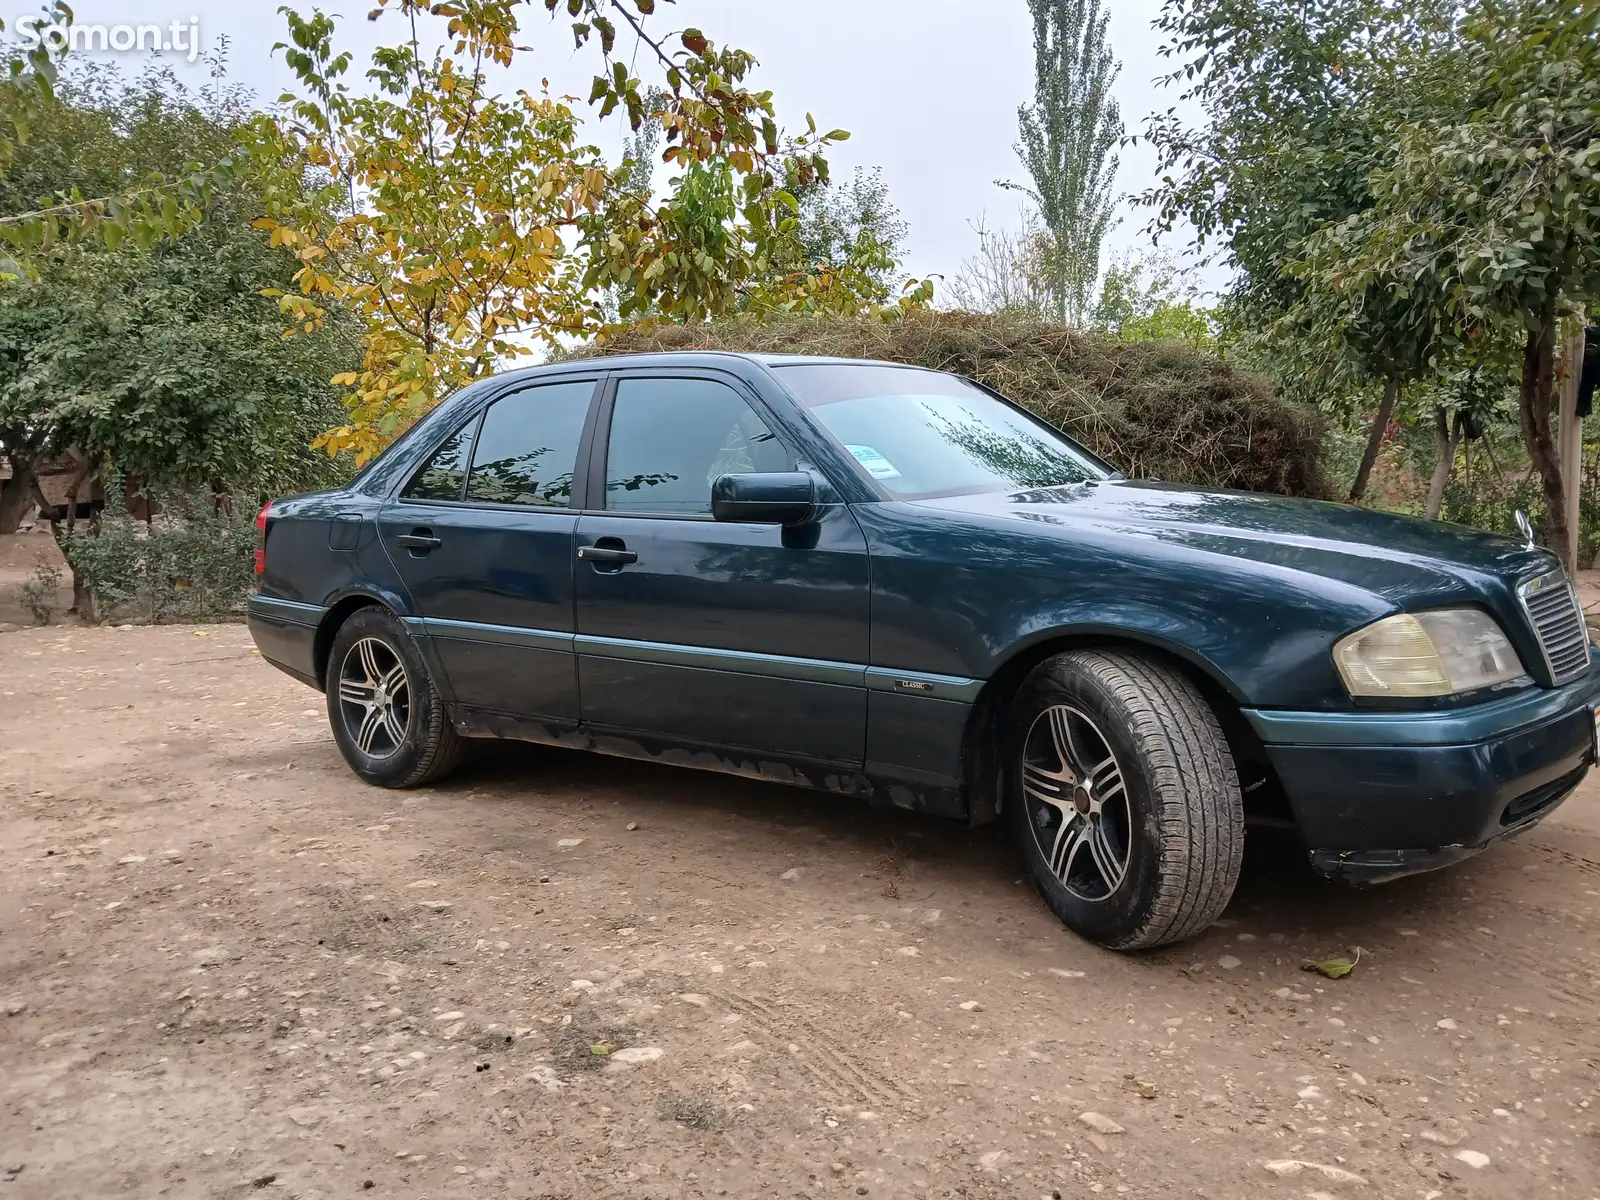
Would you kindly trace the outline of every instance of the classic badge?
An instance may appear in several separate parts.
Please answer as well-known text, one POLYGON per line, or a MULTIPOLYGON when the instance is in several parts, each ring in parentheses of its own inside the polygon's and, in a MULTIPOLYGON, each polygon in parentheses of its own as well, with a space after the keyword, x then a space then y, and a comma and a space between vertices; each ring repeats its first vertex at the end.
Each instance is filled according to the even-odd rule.
POLYGON ((1536 545, 1533 527, 1525 511, 1518 509, 1513 516, 1519 530, 1525 538, 1527 548, 1532 549, 1536 545))

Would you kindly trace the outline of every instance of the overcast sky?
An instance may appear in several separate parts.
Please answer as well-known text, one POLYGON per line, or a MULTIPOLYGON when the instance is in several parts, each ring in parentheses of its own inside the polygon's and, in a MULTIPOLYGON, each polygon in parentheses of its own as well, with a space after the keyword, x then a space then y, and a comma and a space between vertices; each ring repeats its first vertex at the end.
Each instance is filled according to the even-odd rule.
MULTIPOLYGON (((915 275, 952 272, 977 244, 969 223, 986 214, 991 224, 1016 225, 1017 197, 994 186, 995 179, 1024 177, 1014 152, 1017 107, 1032 96, 1031 23, 1023 0, 680 0, 657 7, 656 28, 699 27, 714 40, 746 48, 761 61, 754 84, 772 90, 787 128, 803 127, 807 108, 822 128, 844 127, 853 137, 829 156, 837 174, 854 166, 881 167, 891 195, 910 225, 907 268, 915 275)), ((73 0, 78 24, 198 21, 201 48, 213 49, 227 37, 230 75, 270 102, 293 81, 274 45, 285 36, 275 0, 73 0)), ((1176 96, 1153 83, 1167 67, 1151 24, 1163 0, 1110 0, 1112 42, 1123 66, 1116 90, 1129 133, 1141 130, 1145 116, 1176 104, 1176 96)), ((554 91, 587 94, 596 55, 571 51, 565 13, 553 29, 534 2, 522 38, 537 50, 519 57, 506 86, 535 86, 547 76, 554 91)), ((372 45, 400 38, 400 19, 391 11, 372 24, 365 17, 377 0, 325 0, 324 10, 342 16, 343 43, 358 51, 358 64, 372 45)), ((1123 150, 1119 187, 1135 194, 1154 183, 1154 157, 1142 146, 1123 150)), ((1147 247, 1145 212, 1124 203, 1121 226, 1111 236, 1111 251, 1147 247)), ((611 153, 619 137, 616 120, 591 121, 588 137, 611 153)), ((127 53, 109 56, 130 67, 143 56, 127 53)), ((20 4, 5 14, 9 23, 32 6, 20 4)), ((175 67, 199 74, 177 57, 175 67)))

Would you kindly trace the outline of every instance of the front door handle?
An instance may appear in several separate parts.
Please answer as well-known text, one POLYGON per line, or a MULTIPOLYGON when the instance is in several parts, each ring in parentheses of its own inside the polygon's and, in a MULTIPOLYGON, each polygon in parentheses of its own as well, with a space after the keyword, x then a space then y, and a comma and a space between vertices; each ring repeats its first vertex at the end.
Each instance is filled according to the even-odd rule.
POLYGON ((409 533, 398 536, 397 540, 399 544, 414 551, 429 551, 439 548, 442 544, 441 539, 433 535, 430 529, 423 528, 415 528, 409 533))
POLYGON ((637 552, 620 547, 594 545, 581 547, 577 550, 577 557, 582 560, 597 564, 613 564, 617 565, 635 563, 638 559, 637 552))

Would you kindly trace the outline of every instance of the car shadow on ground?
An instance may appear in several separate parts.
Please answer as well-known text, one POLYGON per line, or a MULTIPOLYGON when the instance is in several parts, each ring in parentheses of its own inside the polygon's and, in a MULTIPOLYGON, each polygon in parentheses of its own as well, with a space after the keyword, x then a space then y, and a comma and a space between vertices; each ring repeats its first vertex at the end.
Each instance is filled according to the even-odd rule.
POLYGON ((652 809, 699 826, 731 829, 778 838, 803 827, 828 836, 831 854, 859 854, 867 862, 892 849, 930 870, 968 871, 1009 883, 1021 870, 1021 861, 1011 852, 1004 825, 972 829, 957 821, 904 810, 875 808, 864 800, 737 776, 670 765, 520 743, 486 741, 474 747, 468 763, 441 790, 485 792, 511 801, 531 786, 538 788, 541 811, 553 805, 571 805, 574 814, 597 799, 628 802, 630 816, 647 823, 652 809))
MULTIPOLYGON (((1025 871, 1005 820, 975 830, 952 820, 904 811, 875 809, 863 801, 759 781, 671 766, 507 742, 483 744, 441 791, 478 794, 480 801, 516 801, 536 784, 542 813, 557 817, 568 805, 574 818, 591 812, 596 801, 625 803, 630 819, 681 822, 779 841, 803 828, 825 836, 828 855, 855 857, 862 871, 880 870, 887 854, 925 882, 1007 895, 1017 917, 1044 911, 1030 889, 1018 888, 1025 871)), ((1356 888, 1321 877, 1311 870, 1304 847, 1292 831, 1251 827, 1237 892, 1224 917, 1230 927, 1279 931, 1317 945, 1360 945, 1364 940, 1391 940, 1396 930, 1432 915, 1447 917, 1483 901, 1476 894, 1514 867, 1491 854, 1442 872, 1413 877, 1372 888, 1356 888)))
POLYGON ((1310 866, 1305 846, 1292 831, 1254 827, 1248 832, 1243 870, 1228 915, 1243 921, 1267 913, 1275 925, 1356 937, 1364 929, 1392 933, 1396 924, 1404 925, 1414 915, 1444 907, 1463 895, 1486 867, 1477 859, 1440 872, 1415 875, 1376 886, 1356 887, 1320 876, 1310 866))

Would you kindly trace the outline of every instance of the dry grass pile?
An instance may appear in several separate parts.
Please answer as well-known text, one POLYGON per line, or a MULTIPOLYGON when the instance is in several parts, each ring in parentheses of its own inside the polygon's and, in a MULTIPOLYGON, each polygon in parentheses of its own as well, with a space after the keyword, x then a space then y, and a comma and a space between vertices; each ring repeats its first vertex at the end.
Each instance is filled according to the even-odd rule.
POLYGON ((731 319, 693 326, 670 325, 626 331, 601 348, 581 348, 576 354, 700 350, 834 355, 895 361, 959 373, 996 389, 1078 439, 1128 474, 1200 486, 1317 496, 1326 493, 1319 462, 1323 428, 1320 416, 1276 397, 1267 381, 1214 355, 1180 343, 1127 344, 1015 316, 933 312, 889 323, 812 317, 775 321, 731 319))

